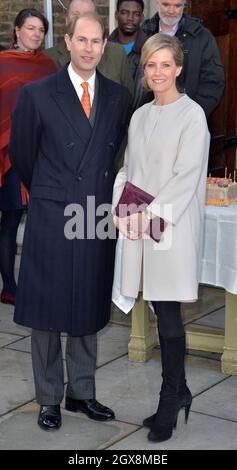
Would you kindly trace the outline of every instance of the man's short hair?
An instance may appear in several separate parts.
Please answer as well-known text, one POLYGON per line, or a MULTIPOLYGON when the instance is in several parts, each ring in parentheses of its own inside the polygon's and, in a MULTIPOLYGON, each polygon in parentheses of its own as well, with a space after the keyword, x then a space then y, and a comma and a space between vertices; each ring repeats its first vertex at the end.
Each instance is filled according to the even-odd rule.
POLYGON ((135 2, 141 6, 142 13, 144 10, 144 1, 142 0, 117 0, 116 10, 119 11, 121 4, 125 2, 126 1, 131 1, 135 2))
POLYGON ((102 35, 103 41, 105 38, 105 26, 103 21, 100 15, 96 12, 88 12, 74 18, 73 19, 73 20, 69 22, 67 28, 67 32, 70 37, 72 37, 75 31, 76 25, 78 20, 85 18, 93 20, 99 23, 101 27, 102 31, 102 35))

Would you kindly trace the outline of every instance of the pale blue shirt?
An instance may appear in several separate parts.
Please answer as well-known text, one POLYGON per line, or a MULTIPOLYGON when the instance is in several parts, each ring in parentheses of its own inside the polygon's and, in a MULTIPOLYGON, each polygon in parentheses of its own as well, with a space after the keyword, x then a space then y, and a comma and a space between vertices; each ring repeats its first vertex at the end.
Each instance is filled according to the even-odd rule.
POLYGON ((159 32, 166 34, 170 36, 174 36, 176 33, 178 29, 178 22, 177 24, 173 26, 171 30, 169 32, 165 31, 163 31, 161 25, 159 25, 159 32))

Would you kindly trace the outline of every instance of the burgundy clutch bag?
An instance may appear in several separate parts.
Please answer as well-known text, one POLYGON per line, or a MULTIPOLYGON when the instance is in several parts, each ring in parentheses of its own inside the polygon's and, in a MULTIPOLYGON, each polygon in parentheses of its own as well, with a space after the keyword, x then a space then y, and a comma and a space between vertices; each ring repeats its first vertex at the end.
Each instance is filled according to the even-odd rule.
MULTIPOLYGON (((138 187, 127 181, 124 188, 118 204, 115 209, 115 214, 119 217, 125 217, 135 213, 144 211, 149 204, 153 201, 154 197, 148 193, 144 191, 138 187)), ((151 220, 146 232, 154 241, 159 242, 164 231, 165 227, 165 220, 157 216, 151 220)))

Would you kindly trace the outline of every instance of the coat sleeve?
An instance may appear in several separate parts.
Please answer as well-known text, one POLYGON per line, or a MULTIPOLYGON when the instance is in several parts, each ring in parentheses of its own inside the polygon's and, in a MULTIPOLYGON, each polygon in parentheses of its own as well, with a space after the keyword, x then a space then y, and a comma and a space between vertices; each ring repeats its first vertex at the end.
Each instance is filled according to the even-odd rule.
POLYGON ((218 104, 223 94, 225 84, 224 69, 222 64, 218 47, 214 37, 209 31, 205 30, 205 40, 203 47, 198 85, 196 95, 192 97, 203 109, 207 117, 211 114, 218 104))
POLYGON ((194 197, 200 183, 200 179, 203 178, 203 193, 205 182, 209 151, 210 135, 208 130, 205 116, 202 110, 195 107, 192 111, 192 115, 187 116, 187 121, 185 120, 179 141, 179 145, 177 151, 177 157, 173 169, 173 175, 167 183, 161 190, 158 195, 148 207, 150 213, 164 218, 169 222, 175 225, 177 224, 194 197), (173 210, 164 212, 165 205, 168 205, 173 210), (167 217, 167 213, 172 215, 167 217))
POLYGON ((124 158, 126 146, 127 146, 127 130, 131 114, 132 98, 128 91, 126 89, 126 94, 125 94, 123 107, 124 111, 121 126, 120 136, 118 140, 119 140, 119 146, 117 154, 115 160, 115 170, 117 174, 123 165, 124 158))
POLYGON ((127 180, 127 149, 125 152, 124 163, 122 167, 119 171, 116 177, 113 190, 112 209, 112 213, 113 213, 118 203, 127 180))
POLYGON ((18 175, 28 190, 30 189, 35 163, 37 158, 39 143, 41 132, 41 124, 39 115, 32 97, 27 87, 23 87, 20 94, 16 107, 13 112, 12 117, 11 131, 9 147, 9 154, 12 165, 18 175))

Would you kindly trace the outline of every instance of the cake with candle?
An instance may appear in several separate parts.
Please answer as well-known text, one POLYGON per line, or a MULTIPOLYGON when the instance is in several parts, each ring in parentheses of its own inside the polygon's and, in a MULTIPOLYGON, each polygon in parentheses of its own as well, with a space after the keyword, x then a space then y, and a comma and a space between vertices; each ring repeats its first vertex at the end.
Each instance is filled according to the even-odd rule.
POLYGON ((206 183, 206 198, 205 203, 208 205, 227 206, 234 202, 237 202, 237 184, 235 180, 235 171, 234 174, 234 179, 233 181, 230 174, 228 178, 213 177, 209 176, 206 183))

